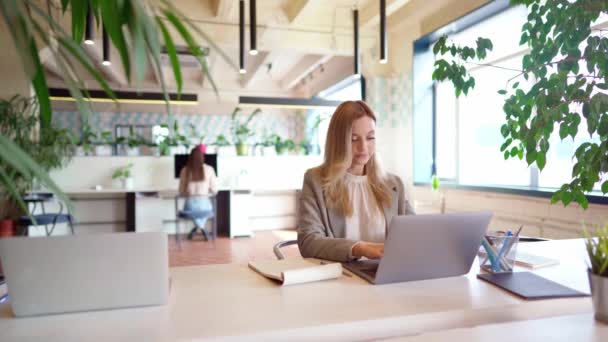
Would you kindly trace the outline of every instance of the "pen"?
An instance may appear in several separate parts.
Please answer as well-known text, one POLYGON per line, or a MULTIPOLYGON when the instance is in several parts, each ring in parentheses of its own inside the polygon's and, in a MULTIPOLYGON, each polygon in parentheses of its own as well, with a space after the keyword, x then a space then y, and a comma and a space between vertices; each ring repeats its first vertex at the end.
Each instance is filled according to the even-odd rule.
POLYGON ((481 242, 486 252, 491 264, 492 271, 495 272, 499 272, 499 267, 497 263, 496 256, 493 249, 488 243, 486 239, 484 237, 481 242))
POLYGON ((511 238, 507 247, 504 254, 505 256, 508 255, 510 251, 514 244, 518 241, 520 233, 523 228, 523 225, 521 225, 515 234, 513 238, 511 238))
POLYGON ((505 271, 509 271, 508 262, 506 262, 506 256, 505 252, 509 249, 511 249, 507 247, 511 244, 511 240, 513 240, 513 233, 509 230, 507 234, 503 239, 503 242, 497 257, 500 263, 503 267, 505 271))

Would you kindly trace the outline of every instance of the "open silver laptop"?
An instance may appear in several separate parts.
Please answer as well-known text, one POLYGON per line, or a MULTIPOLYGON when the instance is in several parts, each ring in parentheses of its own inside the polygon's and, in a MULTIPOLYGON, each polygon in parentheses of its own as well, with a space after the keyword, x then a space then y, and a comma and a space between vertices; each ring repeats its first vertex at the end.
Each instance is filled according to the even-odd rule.
POLYGON ((27 238, 23 237, 0 239, 0 258, 8 287, 9 300, 16 316, 24 316, 141 306, 167 304, 169 291, 167 234, 152 232, 150 233, 118 233, 27 238))
POLYGON ((394 217, 391 221, 384 249, 384 257, 380 260, 361 260, 343 264, 347 269, 374 284, 381 284, 455 276, 468 273, 470 269, 492 216, 492 212, 469 212, 462 213, 398 216, 394 217))

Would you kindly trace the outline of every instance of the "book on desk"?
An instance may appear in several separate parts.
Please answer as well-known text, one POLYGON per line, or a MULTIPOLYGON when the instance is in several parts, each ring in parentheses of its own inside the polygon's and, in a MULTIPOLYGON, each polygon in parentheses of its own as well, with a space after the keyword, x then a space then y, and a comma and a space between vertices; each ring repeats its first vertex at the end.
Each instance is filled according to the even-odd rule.
POLYGON ((250 261, 248 265, 251 269, 263 276, 278 282, 282 285, 290 285, 318 281, 338 278, 342 273, 342 265, 339 263, 328 263, 314 259, 284 259, 281 260, 250 261))

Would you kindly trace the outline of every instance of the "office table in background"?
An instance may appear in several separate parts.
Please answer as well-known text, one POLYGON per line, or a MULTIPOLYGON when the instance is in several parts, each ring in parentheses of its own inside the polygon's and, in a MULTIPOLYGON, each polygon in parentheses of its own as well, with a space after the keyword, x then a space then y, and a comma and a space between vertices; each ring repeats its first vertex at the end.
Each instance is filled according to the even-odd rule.
MULTIPOLYGON (((163 341, 192 340, 200 338, 279 340, 361 340, 414 335, 453 329, 571 315, 591 315, 593 311, 590 297, 529 301, 525 301, 476 278, 478 268, 477 261, 467 276, 374 286, 357 277, 344 277, 334 280, 284 287, 279 286, 242 265, 230 264, 171 268, 172 286, 169 303, 165 306, 80 313, 18 319, 13 317, 8 303, 0 304, 0 329, 2 341, 25 340, 64 341, 89 340, 130 340, 163 341)), ((580 291, 589 292, 585 261, 585 250, 583 240, 562 240, 519 245, 518 249, 561 260, 559 266, 534 270, 540 275, 580 291)))

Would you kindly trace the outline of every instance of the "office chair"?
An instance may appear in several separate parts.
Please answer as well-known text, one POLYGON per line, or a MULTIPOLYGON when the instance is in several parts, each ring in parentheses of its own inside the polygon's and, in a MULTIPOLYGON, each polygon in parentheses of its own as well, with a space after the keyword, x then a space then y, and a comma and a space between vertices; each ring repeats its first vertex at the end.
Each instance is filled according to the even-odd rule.
POLYGON ((179 220, 186 220, 193 221, 196 219, 205 219, 207 220, 212 219, 212 234, 210 235, 205 227, 198 227, 195 225, 190 231, 188 235, 190 239, 200 230, 206 241, 213 239, 213 240, 217 239, 217 205, 216 196, 212 195, 208 196, 176 196, 175 199, 176 225, 176 242, 180 244, 179 235, 180 228, 179 220), (196 198, 199 197, 209 198, 212 206, 212 210, 187 210, 179 209, 179 205, 178 203, 180 199, 196 198))
POLYGON ((285 259, 285 257, 283 253, 282 253, 280 249, 291 245, 295 245, 297 244, 297 240, 284 240, 286 241, 281 241, 277 243, 273 246, 273 250, 275 255, 277 259, 281 260, 285 259))
POLYGON ((74 233, 73 222, 74 220, 72 215, 68 212, 64 213, 64 203, 56 198, 53 193, 32 193, 24 196, 23 201, 27 204, 29 215, 21 216, 18 220, 18 226, 23 228, 22 235, 28 235, 28 226, 41 225, 45 227, 45 232, 47 236, 51 236, 55 228, 58 223, 67 223, 72 235, 74 233), (59 206, 59 211, 54 213, 47 213, 44 204, 50 202, 56 202, 59 206), (43 214, 35 214, 39 204, 43 214), (30 205, 33 206, 30 211, 30 205))

